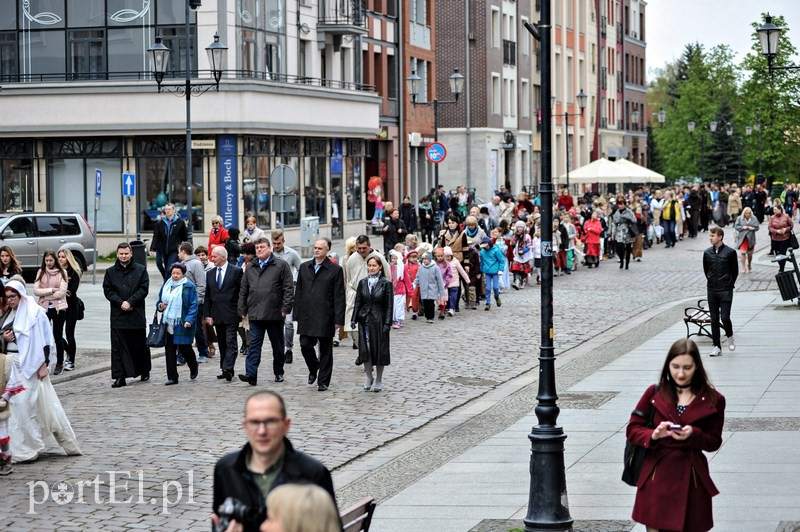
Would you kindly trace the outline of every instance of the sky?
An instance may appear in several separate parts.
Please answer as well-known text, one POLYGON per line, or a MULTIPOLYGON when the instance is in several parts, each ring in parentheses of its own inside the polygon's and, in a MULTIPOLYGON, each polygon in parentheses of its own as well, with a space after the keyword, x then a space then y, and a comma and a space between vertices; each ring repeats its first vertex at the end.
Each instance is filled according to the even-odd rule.
POLYGON ((646 30, 648 79, 654 79, 654 68, 662 68, 664 64, 680 57, 686 44, 699 41, 707 50, 718 44, 728 44, 735 54, 737 64, 752 47, 752 22, 759 20, 762 11, 769 11, 772 15, 782 15, 791 31, 790 39, 796 48, 800 48, 800 0, 768 0, 764 1, 742 0, 648 0, 646 8, 646 30))

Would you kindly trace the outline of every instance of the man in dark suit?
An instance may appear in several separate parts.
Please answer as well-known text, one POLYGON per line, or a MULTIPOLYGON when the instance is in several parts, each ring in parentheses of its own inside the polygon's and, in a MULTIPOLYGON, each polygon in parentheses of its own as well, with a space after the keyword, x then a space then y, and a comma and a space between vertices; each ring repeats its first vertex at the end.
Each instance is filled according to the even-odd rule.
POLYGON ((239 298, 242 275, 242 269, 234 265, 229 264, 227 260, 228 254, 224 246, 216 246, 211 254, 211 259, 215 267, 206 272, 206 288, 204 306, 206 323, 215 327, 219 345, 221 374, 216 377, 220 379, 226 379, 229 383, 233 379, 235 363, 238 351, 237 329, 240 318, 237 307, 239 298))
POLYGON ((308 383, 313 384, 319 376, 318 391, 326 391, 330 385, 333 363, 332 339, 336 325, 343 326, 346 302, 343 269, 329 259, 330 241, 326 239, 319 239, 314 244, 314 260, 303 263, 298 270, 298 275, 295 290, 295 318, 298 324, 297 330, 300 337, 301 352, 309 369, 308 383), (317 361, 315 346, 319 344, 320 359, 317 361))

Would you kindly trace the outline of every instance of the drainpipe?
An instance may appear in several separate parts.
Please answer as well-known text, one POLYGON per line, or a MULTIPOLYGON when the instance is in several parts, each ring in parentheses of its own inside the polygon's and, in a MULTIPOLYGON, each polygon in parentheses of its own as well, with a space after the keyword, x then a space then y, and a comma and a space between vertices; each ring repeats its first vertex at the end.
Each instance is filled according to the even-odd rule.
POLYGON ((467 181, 466 185, 468 189, 472 188, 471 157, 471 70, 470 43, 471 29, 470 4, 470 0, 465 0, 465 26, 466 30, 465 49, 465 102, 466 110, 465 117, 466 147, 466 167, 467 181))

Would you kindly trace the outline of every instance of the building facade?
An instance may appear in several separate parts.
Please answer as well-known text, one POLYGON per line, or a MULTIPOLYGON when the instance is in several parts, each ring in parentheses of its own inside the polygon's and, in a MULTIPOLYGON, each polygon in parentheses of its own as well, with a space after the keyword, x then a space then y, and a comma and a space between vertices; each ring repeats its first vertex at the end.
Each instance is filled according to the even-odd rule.
POLYGON ((626 138, 625 145, 628 159, 642 166, 648 166, 646 122, 646 37, 645 32, 646 24, 645 11, 646 3, 642 0, 624 0, 623 12, 624 88, 623 94, 626 138))
POLYGON ((516 193, 531 182, 534 113, 532 91, 533 48, 530 37, 521 24, 531 20, 532 6, 530 2, 518 2, 511 0, 482 0, 455 4, 446 2, 436 2, 436 51, 435 96, 442 100, 452 100, 448 79, 455 67, 466 77, 465 89, 457 105, 441 106, 439 112, 439 138, 447 148, 447 158, 440 166, 440 183, 452 191, 460 184, 474 190, 474 195, 486 202, 501 187, 516 193))
POLYGON ((121 238, 151 231, 163 205, 172 201, 185 219, 189 217, 187 174, 192 193, 191 215, 195 232, 207 232, 213 215, 221 214, 228 225, 243 227, 246 215, 256 216, 262 229, 285 228, 291 243, 303 217, 319 217, 320 233, 339 238, 362 231, 367 208, 365 184, 387 103, 363 77, 360 47, 368 34, 367 13, 359 2, 293 0, 207 0, 190 14, 191 40, 186 61, 184 2, 164 0, 137 2, 130 0, 0 0, 0 77, 4 124, 0 134, 0 210, 75 211, 92 221, 97 169, 102 170, 102 189, 96 226, 101 251, 109 251, 121 238), (183 101, 158 92, 149 64, 148 50, 158 35, 172 51, 162 85, 169 91, 181 86, 187 68, 191 71, 193 93, 212 83, 207 57, 198 48, 212 42, 216 33, 227 46, 227 63, 219 88, 191 98, 192 166, 187 173, 185 152, 186 108, 183 101), (123 183, 122 174, 133 174, 133 189, 123 183))
POLYGON ((598 53, 599 61, 598 98, 599 140, 593 153, 592 160, 602 157, 613 159, 627 157, 625 143, 625 120, 623 102, 624 81, 623 62, 623 50, 624 34, 622 28, 620 0, 596 0, 598 16, 598 53))

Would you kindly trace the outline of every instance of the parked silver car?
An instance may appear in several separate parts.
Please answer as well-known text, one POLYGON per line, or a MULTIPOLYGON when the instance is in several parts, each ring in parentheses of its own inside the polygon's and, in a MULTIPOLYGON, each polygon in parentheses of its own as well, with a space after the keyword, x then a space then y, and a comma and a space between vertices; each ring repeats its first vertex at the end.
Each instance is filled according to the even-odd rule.
POLYGON ((11 247, 23 268, 25 277, 30 278, 40 268, 42 254, 47 249, 57 250, 63 247, 70 249, 83 271, 92 263, 94 255, 94 235, 88 223, 80 214, 72 213, 30 212, 2 212, 0 216, 0 246, 7 246, 11 247))

